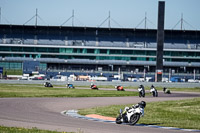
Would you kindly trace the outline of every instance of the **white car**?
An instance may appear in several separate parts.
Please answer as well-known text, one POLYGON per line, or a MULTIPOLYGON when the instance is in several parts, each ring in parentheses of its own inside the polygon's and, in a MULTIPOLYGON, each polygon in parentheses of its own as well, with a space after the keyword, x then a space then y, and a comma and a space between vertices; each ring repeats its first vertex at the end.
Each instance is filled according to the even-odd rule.
POLYGON ((188 78, 188 82, 191 83, 199 83, 199 80, 189 79, 188 78))

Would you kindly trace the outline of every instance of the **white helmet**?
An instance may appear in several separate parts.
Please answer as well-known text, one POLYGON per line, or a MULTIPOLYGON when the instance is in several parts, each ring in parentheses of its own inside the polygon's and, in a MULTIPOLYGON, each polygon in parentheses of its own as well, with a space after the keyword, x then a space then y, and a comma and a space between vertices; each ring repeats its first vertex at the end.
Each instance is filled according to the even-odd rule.
POLYGON ((126 112, 128 109, 129 111, 129 107, 125 107, 126 112))

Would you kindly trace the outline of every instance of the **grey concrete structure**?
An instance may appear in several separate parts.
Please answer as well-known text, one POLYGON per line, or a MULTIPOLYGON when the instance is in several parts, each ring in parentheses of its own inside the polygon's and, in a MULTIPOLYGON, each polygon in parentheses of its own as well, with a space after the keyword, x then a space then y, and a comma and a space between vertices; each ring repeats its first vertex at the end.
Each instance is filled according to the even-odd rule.
POLYGON ((162 82, 163 65, 163 52, 164 36, 164 24, 165 8, 165 2, 163 1, 159 1, 158 14, 158 22, 157 37, 157 51, 156 66, 156 72, 157 82, 162 82))

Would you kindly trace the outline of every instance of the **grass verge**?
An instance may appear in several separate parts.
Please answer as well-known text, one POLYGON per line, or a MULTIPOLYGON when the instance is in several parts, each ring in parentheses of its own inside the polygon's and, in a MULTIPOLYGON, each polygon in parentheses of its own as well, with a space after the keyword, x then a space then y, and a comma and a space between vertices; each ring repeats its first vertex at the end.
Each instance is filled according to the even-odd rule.
MULTIPOLYGON (((175 127, 189 129, 198 129, 200 130, 200 104, 200 98, 193 98, 195 99, 183 100, 173 101, 157 102, 147 103, 147 105, 145 109, 145 116, 140 119, 138 123, 143 124, 164 126, 171 127, 175 127)), ((105 116, 116 117, 120 108, 124 109, 125 106, 132 106, 130 105, 111 105, 113 106, 99 107, 87 109, 83 109, 79 110, 80 115, 93 114, 97 114, 105 116)))
POLYGON ((7 84, 0 84, 0 97, 112 97, 131 96, 137 96, 138 94, 138 92, 119 91, 103 90, 93 90, 87 89, 89 90, 83 89, 76 89, 58 88, 54 88, 44 87, 41 85, 19 85, 11 84, 13 85, 7 84))
POLYGON ((0 126, 0 132, 3 133, 72 133, 70 132, 62 132, 52 131, 44 130, 40 130, 36 128, 29 129, 16 127, 8 127, 0 126))

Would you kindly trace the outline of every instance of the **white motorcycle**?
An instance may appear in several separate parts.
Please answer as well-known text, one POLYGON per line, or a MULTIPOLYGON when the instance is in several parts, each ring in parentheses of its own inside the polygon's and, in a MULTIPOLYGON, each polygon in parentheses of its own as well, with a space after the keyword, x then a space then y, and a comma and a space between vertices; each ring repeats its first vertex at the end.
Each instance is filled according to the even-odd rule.
POLYGON ((53 85, 49 82, 45 82, 44 85, 44 87, 53 87, 53 85))
POLYGON ((165 94, 171 94, 170 90, 168 88, 164 87, 163 90, 165 94))
POLYGON ((145 97, 145 91, 144 87, 140 86, 138 89, 139 93, 139 97, 145 97))
POLYGON ((158 93, 156 89, 153 87, 150 88, 150 93, 152 93, 153 97, 158 97, 158 93))
POLYGON ((119 124, 124 123, 128 123, 132 125, 135 125, 139 120, 141 116, 144 116, 144 109, 146 105, 146 102, 145 101, 141 101, 141 102, 132 107, 128 108, 130 107, 125 107, 125 108, 122 112, 122 109, 120 109, 120 113, 118 117, 116 119, 116 123, 119 124))

